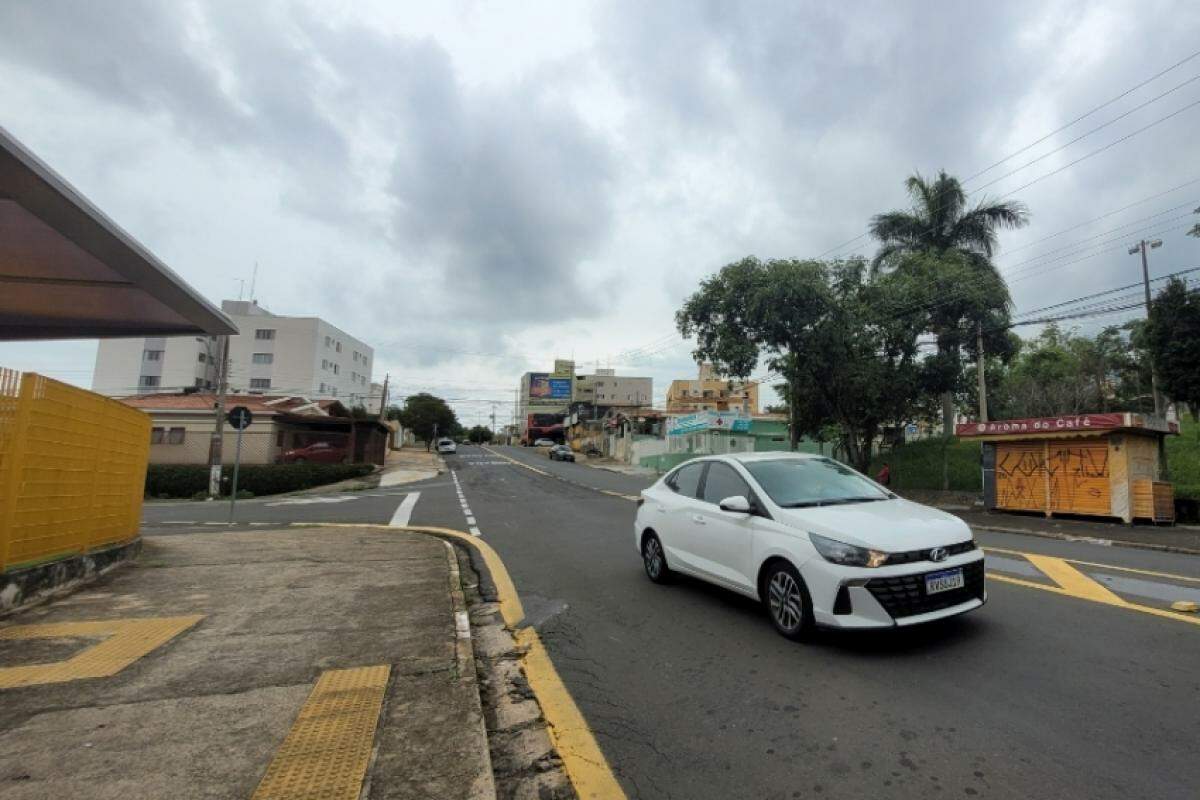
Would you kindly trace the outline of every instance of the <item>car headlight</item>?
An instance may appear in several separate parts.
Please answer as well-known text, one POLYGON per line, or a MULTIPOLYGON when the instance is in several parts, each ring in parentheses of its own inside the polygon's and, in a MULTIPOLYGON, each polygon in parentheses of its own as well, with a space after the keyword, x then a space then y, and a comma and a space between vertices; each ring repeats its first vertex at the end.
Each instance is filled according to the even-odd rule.
POLYGON ((828 562, 844 565, 875 568, 884 565, 888 558, 888 553, 880 551, 859 547, 821 536, 814 533, 809 533, 810 540, 821 556, 828 562))

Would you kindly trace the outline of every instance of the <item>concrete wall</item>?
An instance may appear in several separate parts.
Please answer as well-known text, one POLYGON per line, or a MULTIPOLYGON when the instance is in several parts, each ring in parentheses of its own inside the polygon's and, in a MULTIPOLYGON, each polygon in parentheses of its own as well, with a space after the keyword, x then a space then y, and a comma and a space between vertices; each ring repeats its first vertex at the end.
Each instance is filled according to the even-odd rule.
POLYGON ((101 340, 98 347, 91 389, 100 394, 112 396, 175 391, 196 386, 198 380, 202 382, 211 377, 205 338, 201 337, 143 338, 101 340), (143 386, 142 376, 157 377, 157 386, 143 386), (149 357, 150 352, 158 353, 158 358, 153 360, 149 357))
MULTIPOLYGON (((154 464, 207 464, 209 457, 209 451, 214 419, 212 414, 152 414, 152 428, 163 428, 163 444, 151 444, 149 463, 154 464), (169 433, 171 428, 183 428, 183 442, 176 444, 169 444, 169 433)), ((250 427, 243 432, 242 451, 242 464, 273 464, 281 449, 277 445, 279 429, 269 419, 258 416, 250 427)), ((233 463, 236 447, 236 431, 225 425, 223 439, 223 461, 228 464, 233 463)))

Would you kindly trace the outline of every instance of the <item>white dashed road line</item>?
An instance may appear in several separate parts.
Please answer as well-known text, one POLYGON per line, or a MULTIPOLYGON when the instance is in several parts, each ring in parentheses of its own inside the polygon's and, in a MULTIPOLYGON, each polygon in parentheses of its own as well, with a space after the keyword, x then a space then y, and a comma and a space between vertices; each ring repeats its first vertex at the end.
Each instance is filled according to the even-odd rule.
POLYGON ((404 499, 397 508, 389 524, 393 527, 404 527, 408 525, 410 519, 414 508, 420 496, 420 492, 413 492, 406 495, 404 499))
POLYGON ((458 498, 467 523, 469 532, 474 536, 478 537, 482 535, 475 518, 468 504, 456 471, 451 469, 450 473, 453 480, 458 498))

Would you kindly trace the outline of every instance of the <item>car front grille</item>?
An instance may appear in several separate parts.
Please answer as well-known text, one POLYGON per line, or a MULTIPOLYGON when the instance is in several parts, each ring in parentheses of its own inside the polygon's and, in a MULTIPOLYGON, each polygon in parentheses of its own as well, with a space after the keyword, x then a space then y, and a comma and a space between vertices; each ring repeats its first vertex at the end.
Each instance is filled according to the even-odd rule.
POLYGON ((983 600, 984 595, 984 563, 982 559, 962 566, 964 587, 927 596, 925 589, 925 578, 927 573, 871 579, 866 583, 866 587, 889 614, 896 619, 943 610, 973 599, 983 600))
MULTIPOLYGON (((930 561, 930 548, 925 549, 890 553, 887 560, 888 565, 911 563, 922 561, 930 561)), ((964 542, 946 546, 948 557, 973 550, 977 547, 972 539, 964 542)))

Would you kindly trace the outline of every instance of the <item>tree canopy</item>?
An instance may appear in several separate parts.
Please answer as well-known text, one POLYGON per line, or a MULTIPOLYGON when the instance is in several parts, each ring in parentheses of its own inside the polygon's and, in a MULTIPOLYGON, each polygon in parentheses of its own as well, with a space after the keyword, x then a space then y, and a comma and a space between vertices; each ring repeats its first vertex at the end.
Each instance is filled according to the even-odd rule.
POLYGON ((470 442, 479 444, 482 443, 487 443, 492 441, 493 433, 490 429, 482 425, 476 425, 467 431, 467 437, 470 442))
POLYGON ((1189 291, 1186 284, 1174 277, 1153 300, 1146 330, 1146 340, 1163 392, 1172 399, 1185 402, 1195 411, 1200 405, 1200 295, 1194 290, 1189 291))
POLYGON ((461 429, 455 414, 443 399, 427 393, 419 393, 406 398, 403 406, 394 417, 389 413, 389 418, 395 418, 406 428, 412 430, 416 438, 425 442, 428 449, 434 438, 442 436, 455 436, 461 429))
POLYGON ((747 378, 760 359, 787 379, 782 391, 791 416, 791 441, 794 449, 801 435, 825 435, 830 424, 836 424, 849 460, 859 469, 867 469, 872 443, 883 425, 905 420, 928 378, 918 358, 917 338, 925 323, 920 314, 880 313, 882 309, 898 309, 919 306, 918 281, 907 275, 873 276, 862 259, 834 262, 758 259, 750 256, 723 268, 687 300, 675 318, 682 334, 697 338, 696 357, 713 363, 721 371, 734 377, 747 378))

